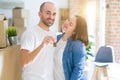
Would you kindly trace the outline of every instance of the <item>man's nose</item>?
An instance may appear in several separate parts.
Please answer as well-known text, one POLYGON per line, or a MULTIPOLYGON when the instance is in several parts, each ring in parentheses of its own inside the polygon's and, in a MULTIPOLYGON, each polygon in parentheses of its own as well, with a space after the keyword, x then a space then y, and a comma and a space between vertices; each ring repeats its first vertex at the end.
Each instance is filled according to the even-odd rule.
POLYGON ((50 15, 50 18, 53 19, 56 17, 54 15, 50 15))

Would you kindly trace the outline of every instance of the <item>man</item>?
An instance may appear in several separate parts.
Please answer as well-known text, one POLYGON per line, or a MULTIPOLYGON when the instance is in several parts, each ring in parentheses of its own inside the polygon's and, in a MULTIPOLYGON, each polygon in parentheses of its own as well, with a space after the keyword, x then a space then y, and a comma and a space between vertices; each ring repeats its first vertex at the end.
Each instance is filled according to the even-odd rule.
POLYGON ((55 34, 54 34, 49 30, 50 26, 52 26, 55 20, 56 13, 56 9, 55 5, 51 2, 45 2, 40 6, 40 10, 38 14, 40 18, 40 20, 38 24, 38 25, 35 26, 31 28, 26 30, 22 35, 21 40, 21 52, 20 50, 21 58, 21 64, 23 68, 22 77, 23 80, 53 80, 53 54, 54 49, 53 44, 55 41, 55 34))

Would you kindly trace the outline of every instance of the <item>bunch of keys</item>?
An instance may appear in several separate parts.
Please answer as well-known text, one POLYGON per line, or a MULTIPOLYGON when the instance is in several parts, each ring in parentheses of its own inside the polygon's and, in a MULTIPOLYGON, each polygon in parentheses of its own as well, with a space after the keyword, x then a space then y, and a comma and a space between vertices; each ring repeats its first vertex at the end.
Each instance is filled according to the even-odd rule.
POLYGON ((57 45, 55 41, 53 44, 53 47, 56 47, 57 45))

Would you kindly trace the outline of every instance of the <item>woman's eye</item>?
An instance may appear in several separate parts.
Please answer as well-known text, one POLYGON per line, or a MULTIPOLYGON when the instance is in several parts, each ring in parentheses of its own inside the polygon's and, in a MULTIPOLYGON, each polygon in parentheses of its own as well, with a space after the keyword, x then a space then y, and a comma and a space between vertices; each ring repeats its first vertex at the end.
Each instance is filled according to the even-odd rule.
POLYGON ((71 27, 73 24, 72 22, 69 23, 71 27))

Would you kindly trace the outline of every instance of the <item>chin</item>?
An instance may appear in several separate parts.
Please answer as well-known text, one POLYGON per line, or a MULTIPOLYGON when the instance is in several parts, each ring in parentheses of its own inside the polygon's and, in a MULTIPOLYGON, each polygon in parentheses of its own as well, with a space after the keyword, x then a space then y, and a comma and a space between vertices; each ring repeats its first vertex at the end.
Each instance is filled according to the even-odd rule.
POLYGON ((52 26, 54 24, 48 24, 48 26, 52 26))

